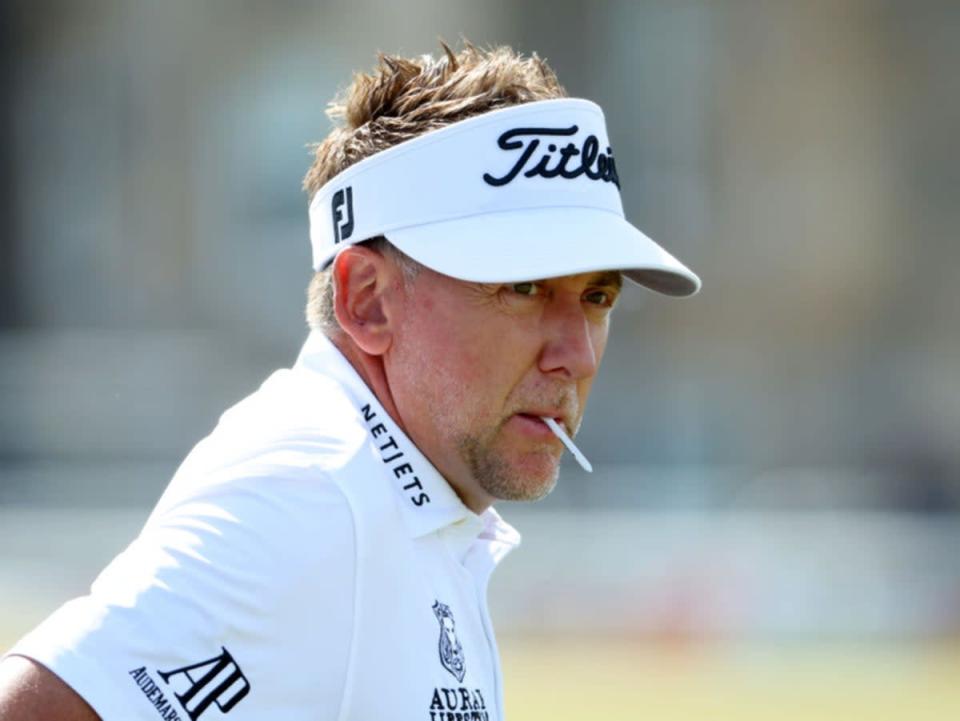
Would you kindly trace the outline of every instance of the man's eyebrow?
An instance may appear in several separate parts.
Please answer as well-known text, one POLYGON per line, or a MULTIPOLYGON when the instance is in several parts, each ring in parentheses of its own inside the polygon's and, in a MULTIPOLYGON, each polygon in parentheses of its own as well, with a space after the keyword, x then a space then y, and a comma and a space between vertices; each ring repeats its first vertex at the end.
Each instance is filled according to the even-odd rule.
POLYGON ((600 285, 612 286, 619 290, 623 285, 623 274, 619 271, 604 271, 596 274, 590 277, 591 282, 600 285))

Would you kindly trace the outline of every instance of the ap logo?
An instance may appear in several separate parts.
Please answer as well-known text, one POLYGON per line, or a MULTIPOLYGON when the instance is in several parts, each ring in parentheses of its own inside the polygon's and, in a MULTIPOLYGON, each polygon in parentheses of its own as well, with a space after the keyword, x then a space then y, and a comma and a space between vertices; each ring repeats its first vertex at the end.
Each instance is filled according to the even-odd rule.
POLYGON ((187 712, 192 721, 196 721, 211 705, 215 705, 223 714, 229 713, 250 691, 250 684, 231 655, 225 648, 221 648, 222 653, 218 656, 190 665, 164 672, 157 672, 161 679, 169 685, 173 686, 170 679, 175 677, 177 683, 183 690, 175 693, 176 698, 187 712))

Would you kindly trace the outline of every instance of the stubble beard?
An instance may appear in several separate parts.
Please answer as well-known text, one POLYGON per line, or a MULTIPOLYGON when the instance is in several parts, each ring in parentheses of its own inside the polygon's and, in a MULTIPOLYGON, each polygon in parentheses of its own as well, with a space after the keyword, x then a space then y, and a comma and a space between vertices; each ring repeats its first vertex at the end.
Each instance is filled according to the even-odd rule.
MULTIPOLYGON (((459 438, 457 443, 460 453, 477 484, 490 496, 497 499, 511 501, 536 501, 545 497, 555 488, 559 473, 559 463, 555 464, 549 477, 544 479, 520 477, 517 472, 504 458, 502 453, 494 448, 492 440, 485 441, 474 435, 465 434, 459 438)), ((491 438, 497 437, 495 432, 491 438)))
MULTIPOLYGON (((559 459, 555 457, 549 477, 524 477, 507 459, 496 443, 511 415, 507 414, 480 431, 476 426, 476 421, 485 415, 480 408, 471 405, 460 377, 445 372, 440 368, 435 370, 427 386, 421 387, 420 396, 432 399, 432 416, 438 429, 460 429, 447 436, 478 487, 494 499, 514 501, 535 501, 544 498, 555 488, 559 474, 559 459)), ((559 389, 546 395, 555 396, 553 405, 576 409, 576 399, 571 402, 570 391, 559 389)), ((422 380, 419 369, 432 366, 430 359, 423 358, 419 364, 411 363, 408 367, 418 369, 418 373, 412 380, 422 380)), ((549 453, 545 445, 543 452, 549 453)))

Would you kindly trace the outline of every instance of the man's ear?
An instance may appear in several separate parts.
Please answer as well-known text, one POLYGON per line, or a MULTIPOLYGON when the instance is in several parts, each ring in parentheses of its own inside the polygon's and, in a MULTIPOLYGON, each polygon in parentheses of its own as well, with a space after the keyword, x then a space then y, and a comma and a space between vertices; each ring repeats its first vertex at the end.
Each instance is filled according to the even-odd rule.
POLYGON ((393 336, 393 297, 402 286, 397 280, 398 269, 376 250, 362 245, 352 245, 340 251, 333 262, 334 311, 341 328, 364 353, 376 356, 383 355, 390 346, 393 336))

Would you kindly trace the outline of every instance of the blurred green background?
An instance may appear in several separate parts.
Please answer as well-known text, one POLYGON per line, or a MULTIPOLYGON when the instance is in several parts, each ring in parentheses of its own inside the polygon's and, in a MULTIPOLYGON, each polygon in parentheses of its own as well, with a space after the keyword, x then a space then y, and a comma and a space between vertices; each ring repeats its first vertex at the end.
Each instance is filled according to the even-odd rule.
POLYGON ((133 537, 180 460, 228 406, 253 390, 272 369, 291 364, 305 335, 302 306, 311 263, 301 177, 310 163, 305 145, 326 135, 325 103, 380 51, 412 54, 437 51, 439 38, 508 45, 547 57, 571 95, 593 98, 605 108, 629 217, 704 277, 703 293, 683 302, 631 291, 616 312, 611 343, 578 442, 598 470, 590 477, 567 465, 555 494, 535 506, 504 505, 501 511, 524 535, 524 544, 495 575, 490 593, 504 658, 508 714, 515 719, 609 719, 798 718, 942 719, 960 717, 960 280, 959 7, 955 2, 856 0, 426 2, 19 0, 0 5, 0 212, 6 223, 0 248, 0 650, 89 583, 98 570, 133 537))

